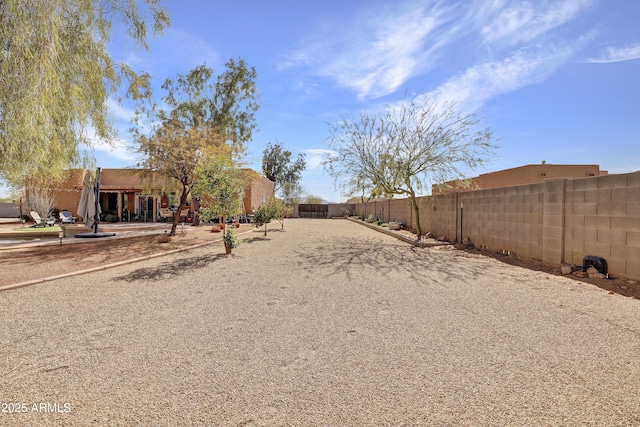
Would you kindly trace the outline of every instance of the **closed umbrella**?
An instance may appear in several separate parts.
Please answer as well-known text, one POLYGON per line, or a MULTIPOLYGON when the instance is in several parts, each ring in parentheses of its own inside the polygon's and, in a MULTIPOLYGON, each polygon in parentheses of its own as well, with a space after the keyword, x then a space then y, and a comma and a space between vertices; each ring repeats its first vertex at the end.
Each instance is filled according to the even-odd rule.
POLYGON ((78 215, 83 217, 86 226, 94 229, 93 233, 84 233, 76 234, 75 237, 80 238, 94 238, 115 236, 114 232, 98 232, 98 227, 101 210, 98 201, 100 186, 100 167, 95 172, 91 171, 86 171, 83 180, 83 185, 80 202, 78 208, 78 215))
POLYGON ((85 227, 92 228, 97 225, 96 218, 101 212, 100 205, 96 203, 97 199, 96 193, 97 175, 94 171, 85 171, 81 196, 78 208, 78 216, 80 216, 84 219, 85 227))

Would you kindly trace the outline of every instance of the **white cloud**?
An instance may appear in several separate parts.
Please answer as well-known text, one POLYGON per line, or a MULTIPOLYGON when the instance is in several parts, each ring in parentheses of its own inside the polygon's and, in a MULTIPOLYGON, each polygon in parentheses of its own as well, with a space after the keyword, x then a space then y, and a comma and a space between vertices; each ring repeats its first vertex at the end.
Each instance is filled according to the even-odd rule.
POLYGON ((588 60, 588 62, 595 63, 607 63, 625 61, 629 60, 640 59, 640 43, 628 46, 621 48, 615 48, 611 47, 607 48, 605 52, 601 54, 598 58, 593 58, 588 60))
POLYGON ((127 108, 112 98, 109 98, 108 103, 108 107, 112 115, 118 120, 122 120, 128 123, 134 115, 135 113, 134 109, 127 108))
POLYGON ((123 61, 138 71, 143 70, 151 73, 154 78, 161 82, 170 77, 174 77, 174 71, 169 75, 165 74, 167 69, 175 70, 176 64, 181 72, 185 72, 197 65, 206 62, 209 67, 216 66, 221 62, 220 56, 214 48, 206 41, 183 30, 173 27, 166 30, 162 36, 156 39, 150 40, 150 50, 137 49, 136 51, 126 51, 123 61), (155 54, 162 51, 162 55, 155 54))
POLYGON ((427 36, 437 30, 448 18, 445 17, 447 10, 435 7, 427 10, 427 5, 423 2, 410 4, 392 9, 378 10, 373 14, 358 19, 346 33, 336 34, 332 37, 326 34, 321 36, 323 41, 311 41, 306 43, 304 47, 288 55, 281 63, 280 69, 302 66, 312 68, 315 74, 335 80, 338 85, 356 90, 360 99, 380 97, 396 90, 419 71, 430 66, 424 46, 427 36))
POLYGON ((321 167, 321 163, 324 159, 325 156, 329 155, 336 154, 334 151, 325 149, 309 149, 302 151, 306 154, 306 158, 305 158, 308 169, 316 169, 321 167))
MULTIPOLYGON (((136 159, 134 154, 132 151, 130 142, 120 138, 116 138, 110 141, 108 141, 98 136, 93 128, 89 128, 85 131, 87 138, 91 144, 91 149, 95 152, 101 152, 106 153, 119 160, 124 161, 130 164, 134 163, 136 159)), ((83 145, 83 149, 87 150, 89 148, 83 145)))
POLYGON ((496 96, 514 91, 523 87, 542 81, 564 64, 574 52, 582 43, 576 42, 559 47, 554 47, 543 50, 520 50, 501 60, 476 65, 467 69, 461 74, 450 79, 434 90, 425 95, 439 103, 446 102, 457 102, 463 109, 475 110, 489 100, 496 96))
POLYGON ((505 43, 512 46, 525 42, 529 42, 570 21, 580 12, 592 4, 592 0, 570 0, 545 2, 513 1, 503 1, 494 1, 485 7, 498 14, 483 26, 481 33, 486 43, 505 43))
MULTIPOLYGON (((428 72, 446 61, 446 67, 458 67, 463 70, 427 94, 441 99, 456 100, 469 108, 476 108, 492 98, 544 80, 569 60, 594 34, 588 33, 575 41, 558 37, 559 29, 565 26, 593 4, 593 0, 476 0, 469 2, 448 3, 431 0, 417 0, 400 3, 395 10, 376 10, 376 15, 356 20, 351 31, 337 34, 326 33, 290 55, 282 65, 282 69, 297 66, 308 67, 314 74, 334 80, 338 85, 355 90, 361 100, 384 96, 401 89, 414 76, 428 72)), ((635 53, 634 48, 623 52, 612 51, 610 58, 632 57, 635 53)))
POLYGON ((127 141, 118 138, 112 141, 112 145, 107 142, 98 140, 94 141, 94 151, 100 151, 105 152, 118 159, 126 162, 132 165, 136 160, 136 156, 132 153, 130 143, 127 141))

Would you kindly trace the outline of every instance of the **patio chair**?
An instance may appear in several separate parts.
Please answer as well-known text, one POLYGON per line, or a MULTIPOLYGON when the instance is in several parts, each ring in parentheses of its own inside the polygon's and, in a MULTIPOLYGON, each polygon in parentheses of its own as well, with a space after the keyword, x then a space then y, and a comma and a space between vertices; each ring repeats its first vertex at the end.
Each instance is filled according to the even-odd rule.
POLYGON ((75 220, 72 216, 71 212, 66 210, 64 210, 59 212, 59 217, 61 225, 62 224, 74 224, 75 220))
POLYGON ((48 224, 47 223, 46 221, 42 219, 36 211, 30 211, 30 215, 31 217, 34 221, 34 225, 31 226, 36 228, 40 227, 44 227, 48 224))
POLYGON ((172 210, 165 208, 160 208, 160 215, 161 221, 169 221, 169 220, 173 221, 174 212, 172 210))

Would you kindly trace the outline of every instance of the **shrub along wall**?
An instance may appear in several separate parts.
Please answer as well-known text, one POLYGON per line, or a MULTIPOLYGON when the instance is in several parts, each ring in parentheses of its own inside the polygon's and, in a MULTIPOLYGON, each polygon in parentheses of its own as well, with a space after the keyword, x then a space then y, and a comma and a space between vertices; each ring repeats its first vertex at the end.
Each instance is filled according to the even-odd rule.
MULTIPOLYGON (((601 256, 608 261, 610 275, 640 279, 640 171, 635 173, 576 179, 560 178, 534 184, 457 193, 419 198, 422 230, 436 237, 444 235, 450 241, 470 241, 478 248, 495 251, 505 251, 555 264, 570 263, 581 265, 583 257, 589 255, 601 256)), ((372 215, 384 221, 394 220, 402 222, 409 228, 415 227, 409 199, 404 198, 349 205, 333 205, 332 211, 338 211, 340 206, 348 206, 356 214, 372 215)))

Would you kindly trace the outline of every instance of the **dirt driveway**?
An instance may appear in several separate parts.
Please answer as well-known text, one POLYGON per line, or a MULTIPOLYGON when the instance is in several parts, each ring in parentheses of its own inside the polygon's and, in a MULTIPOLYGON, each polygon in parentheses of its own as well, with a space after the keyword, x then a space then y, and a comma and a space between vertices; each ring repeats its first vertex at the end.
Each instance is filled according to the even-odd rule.
MULTIPOLYGON (((189 227, 183 232, 179 230, 170 243, 158 243, 155 235, 121 239, 92 239, 79 243, 71 238, 65 240, 62 247, 55 245, 29 248, 25 249, 0 250, 0 270, 6 272, 0 276, 0 287, 7 285, 50 277, 137 258, 164 253, 210 242, 220 239, 220 233, 212 233, 207 225, 197 227, 189 227), (75 244, 68 244, 71 240, 75 244)), ((487 256, 508 264, 522 267, 534 271, 543 271, 557 276, 561 275, 559 267, 530 259, 478 251, 474 249, 464 249, 469 254, 487 256)), ((629 297, 640 299, 640 281, 628 281, 624 279, 580 279, 573 276, 567 277, 594 285, 611 292, 629 297)), ((254 229, 249 225, 242 225, 238 232, 245 233, 254 229)), ((280 224, 275 222, 268 226, 270 230, 277 230, 281 228, 280 224)), ((257 230, 254 234, 260 234, 257 230)))
POLYGON ((0 293, 0 389, 6 402, 18 403, 20 412, 0 413, 0 425, 228 425, 232 426, 311 425, 461 425, 640 425, 640 302, 574 280, 508 265, 481 255, 447 249, 418 249, 348 221, 294 220, 281 232, 272 232, 266 238, 257 233, 226 257, 221 247, 210 246, 101 271, 0 293))

